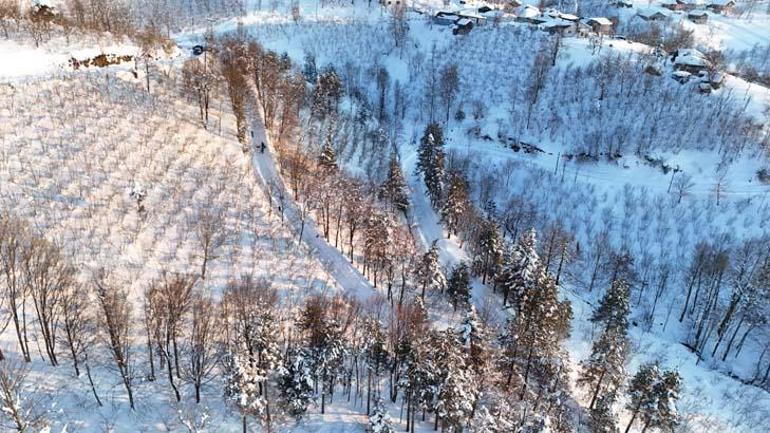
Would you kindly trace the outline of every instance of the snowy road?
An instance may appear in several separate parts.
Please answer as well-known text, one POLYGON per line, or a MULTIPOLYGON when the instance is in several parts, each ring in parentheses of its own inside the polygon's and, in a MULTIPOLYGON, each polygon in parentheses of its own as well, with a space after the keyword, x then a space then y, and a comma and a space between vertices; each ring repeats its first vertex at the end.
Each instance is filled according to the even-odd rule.
MULTIPOLYGON (((368 300, 375 295, 376 291, 368 280, 345 258, 341 252, 326 242, 319 232, 312 218, 307 218, 302 233, 302 242, 307 246, 310 254, 315 256, 321 263, 326 271, 336 282, 339 287, 347 294, 354 297, 363 302, 368 300)), ((253 140, 252 164, 261 184, 267 190, 272 185, 282 191, 284 199, 284 217, 295 234, 299 234, 301 225, 300 212, 277 169, 275 160, 272 154, 273 149, 266 135, 263 123, 259 117, 255 116, 252 125, 254 135, 253 140), (261 142, 267 143, 267 148, 264 154, 258 151, 261 142)))

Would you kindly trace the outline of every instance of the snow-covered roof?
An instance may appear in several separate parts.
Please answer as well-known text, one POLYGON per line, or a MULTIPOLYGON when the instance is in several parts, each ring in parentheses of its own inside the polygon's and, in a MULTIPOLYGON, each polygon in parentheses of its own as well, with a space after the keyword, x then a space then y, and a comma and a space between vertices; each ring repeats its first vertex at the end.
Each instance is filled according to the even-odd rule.
POLYGON ((708 12, 704 10, 694 10, 688 13, 689 16, 697 17, 704 16, 708 16, 708 12))
POLYGON ((567 28, 573 26, 573 23, 569 21, 561 19, 552 19, 541 25, 545 28, 567 28))
POLYGON ((735 1, 733 0, 712 0, 708 3, 711 5, 718 6, 726 6, 731 4, 735 4, 735 1))
POLYGON ((664 9, 652 8, 648 8, 644 9, 641 9, 637 12, 639 16, 646 17, 651 17, 656 15, 660 15, 665 17, 669 16, 669 12, 668 11, 664 9))
POLYGON ((677 53, 674 62, 675 65, 680 65, 698 67, 706 67, 710 66, 710 63, 700 51, 693 49, 681 49, 677 51, 677 53))
POLYGON ((561 19, 569 21, 575 21, 579 20, 579 17, 575 15, 572 14, 560 13, 559 16, 561 19))
POLYGON ((673 76, 676 77, 682 77, 682 78, 686 77, 690 77, 692 74, 686 71, 680 70, 672 73, 673 76))
POLYGON ((472 21, 468 18, 461 18, 455 23, 459 26, 466 26, 472 23, 472 21))
POLYGON ((516 9, 516 15, 520 17, 527 18, 532 18, 536 17, 540 15, 540 10, 536 7, 529 5, 524 5, 516 9))
POLYGON ((589 23, 595 23, 599 25, 606 26, 611 26, 612 22, 607 18, 603 17, 595 17, 587 19, 588 24, 589 23))

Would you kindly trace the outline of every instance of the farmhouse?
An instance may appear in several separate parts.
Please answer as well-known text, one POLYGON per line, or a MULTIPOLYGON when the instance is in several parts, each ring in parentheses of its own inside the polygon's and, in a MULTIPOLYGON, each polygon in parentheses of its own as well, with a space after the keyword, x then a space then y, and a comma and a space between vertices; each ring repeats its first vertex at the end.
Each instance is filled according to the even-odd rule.
POLYGON ((542 17, 538 8, 530 5, 525 5, 518 8, 516 12, 516 21, 529 23, 534 24, 541 24, 546 22, 547 18, 542 17))
POLYGON ((433 19, 433 23, 439 25, 448 26, 454 24, 459 18, 458 14, 451 12, 437 12, 433 19))
POLYGON ((651 9, 647 9, 639 10, 637 14, 640 18, 646 21, 660 21, 665 19, 668 17, 668 13, 667 13, 662 10, 649 8, 651 9))
POLYGON ((708 9, 720 14, 729 13, 732 11, 736 4, 734 0, 711 0, 707 7, 708 9))
POLYGON ((542 24, 542 29, 551 34, 558 34, 564 36, 571 36, 577 34, 577 27, 576 23, 569 21, 561 19, 553 19, 542 24))
POLYGON ((584 21, 595 33, 600 34, 608 34, 612 32, 613 23, 608 18, 602 17, 597 17, 593 18, 589 18, 584 21))
POLYGON ((665 8, 672 11, 681 11, 685 9, 685 4, 684 0, 665 0, 661 3, 661 7, 665 8))
POLYGON ((709 17, 707 12, 703 10, 695 10, 688 13, 688 19, 694 23, 703 24, 707 22, 709 17))
POLYGON ((697 74, 710 68, 711 64, 702 53, 694 49, 680 49, 675 52, 672 57, 674 64, 674 69, 678 71, 685 71, 693 74, 697 74))
POLYGON ((472 30, 474 26, 473 22, 468 18, 460 18, 455 24, 453 28, 453 35, 463 35, 467 34, 472 30))

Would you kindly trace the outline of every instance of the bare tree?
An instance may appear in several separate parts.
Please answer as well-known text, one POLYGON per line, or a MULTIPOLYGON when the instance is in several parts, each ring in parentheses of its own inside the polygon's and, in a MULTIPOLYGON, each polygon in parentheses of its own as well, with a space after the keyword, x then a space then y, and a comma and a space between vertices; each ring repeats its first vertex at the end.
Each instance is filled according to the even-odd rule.
POLYGON ((135 410, 133 391, 134 367, 132 355, 131 332, 132 309, 127 297, 127 291, 108 282, 106 275, 98 275, 94 280, 95 296, 99 309, 99 326, 127 393, 131 409, 135 410))
POLYGON ((222 210, 218 210, 205 208, 198 211, 193 222, 199 245, 201 249, 202 259, 200 275, 201 280, 205 280, 206 276, 208 263, 218 257, 218 252, 227 242, 230 236, 226 227, 225 218, 222 210))
POLYGON ((9 26, 12 22, 18 25, 21 15, 18 0, 0 0, 0 28, 1 26, 6 39, 9 39, 9 26))
POLYGON ((48 358, 53 366, 58 366, 55 347, 57 340, 56 335, 62 308, 62 300, 67 290, 74 282, 76 270, 63 257, 58 247, 44 239, 34 239, 31 244, 30 253, 25 261, 25 271, 43 340, 48 358))
POLYGON ((88 291, 85 286, 78 284, 69 284, 61 299, 62 311, 62 324, 65 335, 64 344, 68 349, 72 358, 74 370, 78 377, 81 373, 80 369, 81 363, 85 368, 92 392, 99 406, 103 406, 99 397, 92 377, 88 357, 88 352, 95 342, 96 324, 94 314, 89 308, 92 300, 88 291))
POLYGON ((2 412, 7 421, 4 425, 5 431, 30 432, 36 432, 45 427, 47 423, 44 417, 44 412, 36 402, 23 394, 25 381, 29 371, 24 364, 10 359, 0 361, 0 404, 3 408, 2 412))
POLYGON ((691 176, 683 172, 674 179, 672 185, 677 196, 677 204, 681 203, 682 199, 691 191, 695 184, 692 181, 692 176, 691 176))
POLYGON ((30 362, 29 342, 27 337, 26 314, 25 303, 28 292, 23 269, 24 257, 28 254, 29 244, 29 229, 26 223, 10 215, 6 214, 0 218, 0 260, 2 264, 2 275, 4 279, 4 290, 6 302, 14 324, 21 352, 26 362, 30 362))
POLYGON ((199 106, 200 118, 204 128, 208 128, 210 98, 211 92, 216 89, 218 82, 217 76, 210 63, 206 57, 203 61, 198 59, 192 58, 185 61, 182 70, 182 82, 185 92, 191 93, 195 98, 199 106))
POLYGON ((214 300, 208 295, 198 294, 193 297, 191 305, 191 319, 187 346, 188 362, 183 369, 185 377, 194 386, 196 403, 201 403, 201 389, 203 385, 209 378, 219 359, 219 340, 220 322, 217 317, 217 306, 214 300))
POLYGON ((446 116, 446 122, 449 122, 451 107, 459 90, 459 71, 457 65, 453 63, 451 63, 444 66, 441 71, 440 88, 440 95, 445 106, 446 116))

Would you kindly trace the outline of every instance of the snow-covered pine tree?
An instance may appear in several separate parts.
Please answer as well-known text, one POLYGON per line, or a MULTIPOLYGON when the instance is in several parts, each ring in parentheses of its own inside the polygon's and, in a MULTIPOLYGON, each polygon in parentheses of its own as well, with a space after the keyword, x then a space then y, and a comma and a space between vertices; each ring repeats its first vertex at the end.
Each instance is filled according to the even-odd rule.
POLYGON ((449 297, 455 311, 456 311, 458 306, 464 307, 470 304, 470 294, 471 290, 470 283, 470 276, 469 269, 466 263, 460 262, 453 270, 447 283, 447 294, 449 297))
POLYGON ((390 161, 388 175, 385 181, 380 188, 380 193, 381 197, 389 202, 392 210, 400 212, 406 212, 409 207, 408 188, 400 165, 395 154, 390 161))
POLYGON ((677 371, 672 371, 668 370, 663 372, 660 379, 653 388, 653 392, 657 403, 655 411, 645 425, 643 431, 651 427, 656 428, 663 432, 672 433, 676 431, 676 428, 679 424, 679 417, 676 405, 681 389, 681 377, 677 371))
POLYGON ((391 419, 384 406, 382 399, 378 398, 375 403, 372 414, 369 418, 369 423, 367 433, 396 433, 396 430, 393 426, 391 419))
POLYGON ((520 298, 518 311, 513 320, 509 322, 507 355, 511 364, 511 370, 508 379, 509 385, 517 363, 520 368, 519 372, 523 381, 520 398, 524 398, 535 362, 555 362, 559 359, 559 343, 569 335, 570 323, 572 313, 569 301, 559 299, 558 287, 553 279, 544 268, 540 267, 534 271, 538 276, 535 287, 524 292, 520 298))
POLYGON ((599 397, 594 407, 589 410, 588 426, 590 433, 619 433, 619 429, 617 425, 617 419, 612 410, 612 403, 615 399, 614 395, 604 395, 606 396, 599 397))
POLYGON ((378 320, 373 317, 364 318, 362 337, 362 345, 361 350, 366 364, 367 378, 367 400, 366 413, 370 414, 370 407, 373 395, 372 387, 379 381, 380 373, 386 366, 390 357, 387 349, 386 336, 381 325, 378 320))
POLYGON ((642 364, 639 369, 630 382, 626 391, 628 398, 625 408, 631 412, 631 417, 627 426, 624 432, 628 433, 637 418, 641 418, 646 423, 650 420, 657 407, 657 399, 655 395, 655 387, 661 376, 659 367, 657 363, 642 364))
POLYGON ((278 383, 278 387, 283 405, 288 413, 299 420, 305 413, 309 405, 314 399, 312 366, 308 354, 302 349, 292 348, 287 354, 279 370, 278 383))
POLYGON ((224 379, 225 385, 225 394, 226 400, 241 414, 243 433, 247 433, 247 416, 262 417, 265 411, 266 401, 260 391, 260 385, 266 378, 260 374, 255 362, 247 356, 235 353, 230 353, 227 357, 224 379))
POLYGON ((312 113, 317 118, 323 120, 330 116, 336 116, 340 100, 343 94, 343 88, 341 79, 333 67, 328 67, 319 75, 317 81, 312 97, 312 113))
POLYGON ((443 289, 446 282, 444 275, 440 268, 437 241, 434 241, 426 253, 422 255, 416 268, 416 279, 421 288, 421 294, 420 298, 424 301, 426 290, 443 289))
POLYGON ((331 136, 333 134, 329 133, 326 138, 322 147, 318 160, 319 167, 326 172, 330 172, 336 170, 338 166, 337 163, 337 155, 332 143, 333 139, 331 136))
POLYGON ((303 344, 309 356, 315 381, 320 390, 321 398, 321 414, 325 413, 326 394, 333 394, 335 382, 340 371, 347 347, 342 327, 334 318, 329 316, 329 306, 326 299, 321 297, 314 297, 307 300, 305 307, 297 324, 303 336, 303 344))
POLYGON ((481 275, 482 283, 486 284, 488 278, 496 276, 502 263, 503 249, 500 232, 496 222, 492 219, 482 219, 478 228, 477 237, 475 244, 474 271, 477 275, 481 275))
POLYGON ((502 275, 503 303, 505 306, 510 298, 517 311, 521 311, 521 304, 531 291, 535 289, 539 275, 540 260, 536 249, 537 245, 536 237, 536 233, 534 229, 530 229, 521 235, 511 252, 502 275))
POLYGON ((591 399, 588 409, 592 409, 599 397, 614 395, 625 379, 625 363, 628 351, 629 342, 627 333, 629 309, 629 293, 628 286, 621 280, 616 280, 604 296, 591 318, 592 321, 602 323, 603 327, 600 336, 593 344, 590 357, 581 363, 581 374, 577 383, 587 386, 590 391, 591 399))
POLYGON ((452 170, 447 177, 446 196, 440 210, 442 220, 446 226, 447 232, 447 238, 450 238, 454 233, 456 236, 462 216, 472 207, 469 201, 468 185, 463 174, 457 170, 452 170))
POLYGON ((593 408, 598 399, 603 396, 614 394, 624 381, 626 372, 624 367, 628 351, 628 339, 625 328, 611 327, 606 327, 597 340, 593 343, 590 357, 581 362, 581 372, 577 383, 587 387, 590 392, 591 398, 589 405, 589 409, 593 408))
POLYGON ((440 125, 436 123, 432 123, 427 126, 424 134, 421 140, 418 152, 417 173, 422 174, 432 205, 437 208, 443 195, 444 165, 445 156, 443 147, 444 143, 443 131, 440 125))
POLYGON ((472 412, 478 397, 478 389, 466 357, 455 332, 451 328, 434 338, 435 345, 427 359, 432 360, 428 364, 433 367, 432 375, 435 391, 433 410, 436 417, 434 428, 438 426, 440 421, 445 431, 454 432, 461 432, 472 412))
POLYGON ((617 279, 611 285, 600 302, 600 304, 591 316, 590 320, 595 323, 603 324, 605 328, 623 329, 628 329, 628 317, 630 313, 630 303, 629 305, 630 292, 628 284, 623 280, 617 279))

